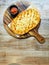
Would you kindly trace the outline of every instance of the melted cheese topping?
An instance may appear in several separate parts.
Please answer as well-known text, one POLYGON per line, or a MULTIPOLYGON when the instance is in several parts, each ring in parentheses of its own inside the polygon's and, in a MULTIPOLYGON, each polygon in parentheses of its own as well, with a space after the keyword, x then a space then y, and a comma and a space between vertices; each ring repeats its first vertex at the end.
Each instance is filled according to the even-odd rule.
POLYGON ((32 29, 37 26, 37 25, 40 21, 40 17, 39 12, 35 9, 30 8, 30 9, 24 11, 20 13, 15 17, 11 23, 10 28, 15 34, 19 34, 22 35, 28 32, 32 29))

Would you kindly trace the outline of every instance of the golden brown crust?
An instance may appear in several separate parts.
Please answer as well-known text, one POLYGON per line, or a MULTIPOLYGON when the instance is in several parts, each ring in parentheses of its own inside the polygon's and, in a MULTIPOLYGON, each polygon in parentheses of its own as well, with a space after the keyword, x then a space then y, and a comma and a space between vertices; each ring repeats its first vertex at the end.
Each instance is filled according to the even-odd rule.
POLYGON ((40 17, 39 12, 35 9, 30 8, 30 9, 24 11, 19 14, 15 17, 11 23, 10 27, 15 34, 19 34, 22 35, 28 32, 32 29, 37 26, 37 25, 40 21, 40 17))

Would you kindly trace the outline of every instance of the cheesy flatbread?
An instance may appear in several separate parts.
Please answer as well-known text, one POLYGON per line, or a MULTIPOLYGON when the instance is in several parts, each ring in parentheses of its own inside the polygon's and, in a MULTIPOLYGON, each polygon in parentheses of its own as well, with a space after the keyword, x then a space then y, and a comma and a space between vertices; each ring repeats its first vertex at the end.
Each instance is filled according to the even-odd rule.
POLYGON ((31 30, 35 27, 36 27, 40 20, 40 16, 39 12, 35 9, 32 8, 25 10, 18 14, 12 21, 10 25, 10 29, 16 34, 22 35, 30 31, 31 30))

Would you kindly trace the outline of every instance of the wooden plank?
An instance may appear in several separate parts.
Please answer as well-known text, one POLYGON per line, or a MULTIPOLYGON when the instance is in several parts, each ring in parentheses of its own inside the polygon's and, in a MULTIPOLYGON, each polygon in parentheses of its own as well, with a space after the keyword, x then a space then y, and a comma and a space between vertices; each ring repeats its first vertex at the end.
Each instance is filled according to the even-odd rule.
POLYGON ((42 45, 37 40, 34 39, 30 41, 29 39, 28 40, 23 40, 23 41, 21 41, 20 40, 19 41, 17 40, 15 41, 13 39, 9 40, 9 41, 7 40, 7 41, 2 41, 2 42, 0 42, 0 49, 3 49, 4 50, 4 48, 9 49, 10 48, 12 49, 13 48, 13 49, 18 49, 18 50, 27 50, 27 49, 29 50, 30 49, 30 50, 42 50, 43 51, 45 50, 46 51, 46 50, 49 50, 49 39, 46 39, 46 42, 42 45), (11 40, 13 40, 12 42, 11 40), (16 42, 17 41, 17 42, 16 42), (24 42, 25 41, 25 42, 24 42))
POLYGON ((5 56, 7 57, 2 57, 4 58, 0 59, 0 64, 3 65, 3 64, 7 65, 15 63, 17 64, 24 65, 33 65, 31 64, 38 65, 48 65, 49 63, 49 57, 36 57, 28 56, 30 57, 26 56, 28 57, 20 56, 11 56, 13 57, 9 56, 5 56))

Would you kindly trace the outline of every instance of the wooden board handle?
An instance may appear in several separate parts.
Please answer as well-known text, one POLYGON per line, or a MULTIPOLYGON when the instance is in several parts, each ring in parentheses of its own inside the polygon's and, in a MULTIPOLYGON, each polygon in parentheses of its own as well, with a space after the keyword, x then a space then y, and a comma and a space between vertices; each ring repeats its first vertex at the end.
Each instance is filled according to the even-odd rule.
POLYGON ((45 41, 44 37, 43 37, 35 30, 29 32, 30 35, 35 37, 40 43, 44 43, 45 41))

